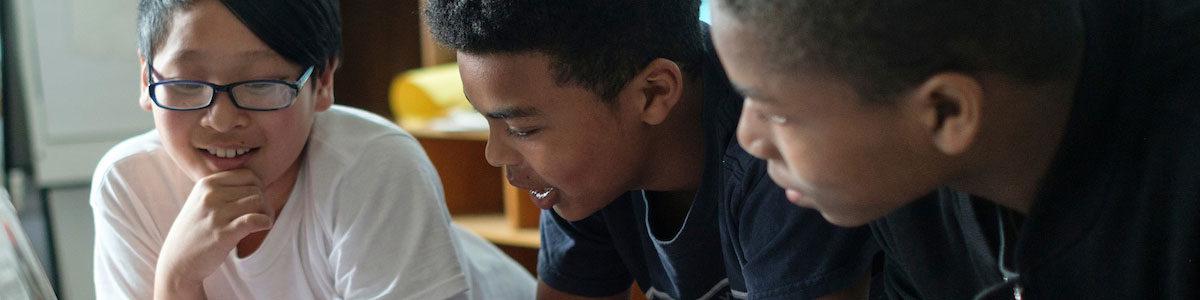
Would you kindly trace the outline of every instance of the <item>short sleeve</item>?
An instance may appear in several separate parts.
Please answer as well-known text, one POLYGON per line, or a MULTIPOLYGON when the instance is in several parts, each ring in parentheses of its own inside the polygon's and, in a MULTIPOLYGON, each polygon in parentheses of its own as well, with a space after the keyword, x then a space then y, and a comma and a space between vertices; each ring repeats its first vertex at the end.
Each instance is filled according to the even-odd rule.
POLYGON ((568 222, 551 210, 544 210, 541 216, 541 247, 539 251, 538 268, 539 279, 554 289, 579 296, 595 297, 610 296, 627 290, 632 283, 632 278, 619 253, 615 248, 605 222, 603 211, 576 222, 568 222))
POLYGON ((388 135, 368 144, 338 182, 332 212, 332 229, 330 263, 336 292, 344 299, 443 299, 463 294, 468 288, 468 282, 452 238, 448 214, 444 206, 440 181, 435 170, 415 141, 411 137, 400 135, 388 135))
POLYGON ((150 212, 136 193, 132 192, 126 181, 114 170, 103 167, 93 179, 89 201, 93 211, 95 237, 93 256, 94 282, 97 299, 152 299, 155 272, 158 254, 165 233, 158 232, 150 212))

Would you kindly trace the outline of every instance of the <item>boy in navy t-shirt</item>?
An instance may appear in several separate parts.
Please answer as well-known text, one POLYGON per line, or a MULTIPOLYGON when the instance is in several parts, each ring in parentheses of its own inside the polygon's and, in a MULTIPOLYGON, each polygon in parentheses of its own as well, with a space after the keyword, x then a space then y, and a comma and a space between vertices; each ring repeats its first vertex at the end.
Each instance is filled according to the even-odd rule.
POLYGON ((792 203, 818 209, 832 223, 846 225, 870 224, 886 257, 886 294, 893 299, 1005 299, 1199 299, 1200 294, 1200 116, 1200 1, 1081 1, 1059 0, 972 1, 908 0, 902 1, 722 0, 713 7, 714 40, 730 77, 747 98, 737 136, 750 153, 767 160, 773 179, 783 187, 792 203))
POLYGON ((741 109, 740 96, 730 89, 698 18, 698 1, 550 1, 540 2, 432 1, 427 8, 428 23, 437 39, 456 50, 466 94, 474 107, 488 118, 491 132, 485 155, 491 164, 506 167, 511 184, 531 191, 531 199, 542 208, 542 247, 539 258, 540 296, 625 297, 634 280, 648 298, 698 299, 719 298, 771 298, 790 299, 863 297, 876 248, 866 228, 839 228, 824 221, 816 211, 793 206, 784 201, 783 191, 769 180, 764 162, 748 155, 734 140, 735 125, 741 109))

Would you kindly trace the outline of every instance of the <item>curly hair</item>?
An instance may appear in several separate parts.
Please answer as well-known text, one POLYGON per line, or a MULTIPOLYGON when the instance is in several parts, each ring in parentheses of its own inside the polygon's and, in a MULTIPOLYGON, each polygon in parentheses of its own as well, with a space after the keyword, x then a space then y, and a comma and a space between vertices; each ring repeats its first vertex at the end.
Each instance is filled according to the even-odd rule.
POLYGON ((575 84, 589 89, 607 101, 613 99, 631 77, 655 58, 669 59, 679 64, 686 74, 694 74, 704 56, 704 41, 698 16, 699 0, 583 0, 561 1, 501 0, 431 0, 425 11, 426 21, 438 41, 457 51, 475 54, 535 52, 550 56, 558 84, 575 84))

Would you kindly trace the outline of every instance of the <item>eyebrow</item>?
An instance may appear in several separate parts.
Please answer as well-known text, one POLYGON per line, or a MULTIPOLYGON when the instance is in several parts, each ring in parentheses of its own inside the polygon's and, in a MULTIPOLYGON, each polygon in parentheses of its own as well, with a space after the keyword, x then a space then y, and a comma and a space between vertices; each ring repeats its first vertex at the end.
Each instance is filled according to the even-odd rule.
POLYGON ((742 96, 748 98, 752 98, 756 101, 762 103, 777 103, 774 99, 764 96, 756 90, 752 88, 741 86, 735 83, 731 82, 730 84, 737 93, 742 96))
POLYGON ((491 119, 497 119, 501 120, 536 117, 541 115, 541 113, 537 108, 531 107, 527 107, 505 106, 491 112, 484 113, 484 116, 491 119))

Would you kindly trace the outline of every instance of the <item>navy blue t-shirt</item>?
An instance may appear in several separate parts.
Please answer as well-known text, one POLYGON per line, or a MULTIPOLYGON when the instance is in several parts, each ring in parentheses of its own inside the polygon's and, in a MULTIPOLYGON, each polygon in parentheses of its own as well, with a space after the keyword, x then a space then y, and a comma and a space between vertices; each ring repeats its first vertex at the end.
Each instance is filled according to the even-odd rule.
POLYGON ((872 224, 877 239, 886 253, 886 292, 891 298, 904 299, 1013 299, 1016 293, 1027 299, 1200 299, 1200 1, 1103 1, 1081 1, 1087 38, 1079 85, 1063 140, 1027 217, 1022 217, 993 203, 945 189, 909 205, 872 224))
POLYGON ((787 201, 781 188, 774 184, 767 175, 765 162, 751 156, 737 144, 734 134, 743 99, 732 90, 709 44, 707 62, 703 68, 704 80, 703 124, 706 148, 702 183, 680 229, 671 236, 655 236, 645 193, 632 190, 588 218, 570 223, 551 211, 544 211, 541 220, 542 248, 539 252, 539 279, 555 289, 572 294, 595 297, 612 295, 627 290, 634 279, 650 299, 707 299, 736 298, 773 299, 809 299, 847 288, 870 271, 873 257, 878 251, 866 227, 847 229, 828 224, 816 210, 797 207, 787 201))

